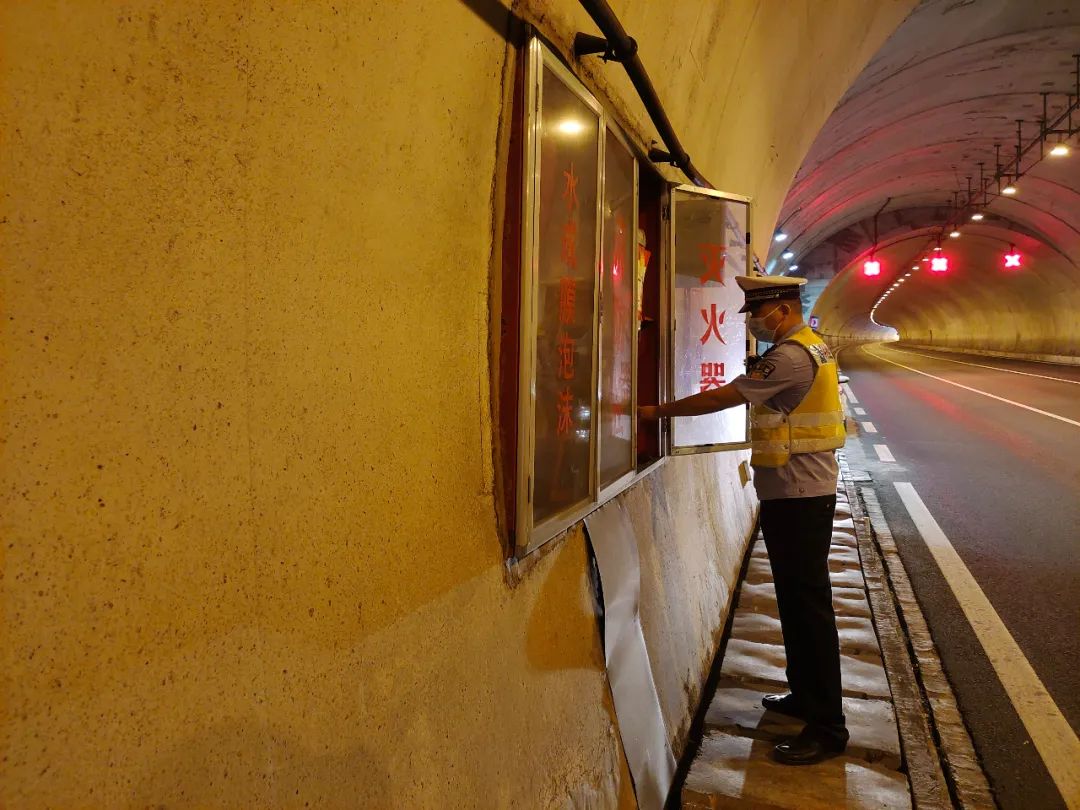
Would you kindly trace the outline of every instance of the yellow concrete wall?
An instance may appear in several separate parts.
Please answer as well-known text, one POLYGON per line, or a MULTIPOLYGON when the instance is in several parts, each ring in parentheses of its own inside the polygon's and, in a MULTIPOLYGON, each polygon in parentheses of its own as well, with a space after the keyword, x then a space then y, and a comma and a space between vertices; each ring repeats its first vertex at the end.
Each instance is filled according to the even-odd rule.
MULTIPOLYGON (((497 144, 507 91, 507 48, 483 2, 426 4, 422 17, 396 2, 7 3, 0 17, 0 109, 2 402, 3 706, 0 802, 4 807, 220 806, 225 807, 613 807, 633 804, 608 694, 579 529, 509 584, 495 523, 488 351, 494 192, 504 158, 497 144)), ((669 19, 654 3, 619 4, 694 159, 716 184, 760 198, 758 224, 767 231, 802 154, 840 93, 911 4, 846 2, 675 4, 669 19)), ((690 690, 664 706, 674 739, 684 730, 752 515, 731 455, 673 462, 626 496, 656 540, 643 562, 650 643, 674 656, 661 680, 690 690)), ((574 2, 523 6, 560 43, 586 24, 574 2)), ((600 86, 632 121, 641 119, 623 78, 609 65, 600 86)))

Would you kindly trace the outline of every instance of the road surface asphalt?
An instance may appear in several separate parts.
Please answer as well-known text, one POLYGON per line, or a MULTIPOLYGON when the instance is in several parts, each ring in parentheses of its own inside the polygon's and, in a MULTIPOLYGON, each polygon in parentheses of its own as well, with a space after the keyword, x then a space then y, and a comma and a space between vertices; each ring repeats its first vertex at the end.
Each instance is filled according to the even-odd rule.
POLYGON ((861 424, 858 437, 850 437, 846 452, 850 466, 870 475, 997 800, 1004 810, 1043 810, 1066 807, 1048 771, 959 604, 893 484, 910 482, 989 600, 1074 732, 1080 731, 1080 368, 878 344, 841 350, 839 362, 857 402, 849 403, 849 413, 861 424))

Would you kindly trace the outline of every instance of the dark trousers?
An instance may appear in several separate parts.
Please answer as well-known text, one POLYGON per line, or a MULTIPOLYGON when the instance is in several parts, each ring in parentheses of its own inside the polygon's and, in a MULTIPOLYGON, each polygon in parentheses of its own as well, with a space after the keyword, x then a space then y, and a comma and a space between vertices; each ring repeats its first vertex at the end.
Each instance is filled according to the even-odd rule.
POLYGON ((841 678, 839 649, 828 563, 836 498, 829 496, 767 500, 761 503, 760 524, 772 569, 787 661, 787 677, 792 694, 808 720, 808 727, 824 736, 847 741, 847 735, 841 700, 841 678))

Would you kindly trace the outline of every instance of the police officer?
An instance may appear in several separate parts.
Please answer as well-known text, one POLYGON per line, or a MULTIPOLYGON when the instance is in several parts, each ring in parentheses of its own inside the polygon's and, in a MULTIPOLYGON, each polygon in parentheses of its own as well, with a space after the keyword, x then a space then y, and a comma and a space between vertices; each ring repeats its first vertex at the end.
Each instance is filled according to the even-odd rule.
POLYGON ((787 661, 788 694, 765 696, 764 708, 806 721, 799 735, 775 745, 774 757, 783 764, 811 764, 845 749, 848 738, 842 707, 839 648, 828 565, 838 472, 834 450, 844 444, 845 433, 836 362, 824 342, 803 322, 800 298, 801 278, 740 276, 735 279, 744 293, 749 330, 758 340, 774 345, 759 358, 752 358, 748 373, 723 386, 667 404, 640 408, 642 418, 700 415, 750 403, 753 480, 761 504, 760 523, 772 569, 787 661))

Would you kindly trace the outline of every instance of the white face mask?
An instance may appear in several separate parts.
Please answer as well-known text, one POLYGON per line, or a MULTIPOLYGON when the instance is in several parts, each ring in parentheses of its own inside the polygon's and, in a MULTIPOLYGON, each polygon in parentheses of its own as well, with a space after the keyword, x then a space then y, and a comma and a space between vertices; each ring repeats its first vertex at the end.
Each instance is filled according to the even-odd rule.
POLYGON ((755 318, 750 316, 747 320, 747 326, 751 334, 758 340, 771 343, 775 342, 776 331, 779 327, 778 323, 776 327, 769 327, 767 324, 768 319, 775 313, 780 311, 779 305, 764 316, 755 318))

